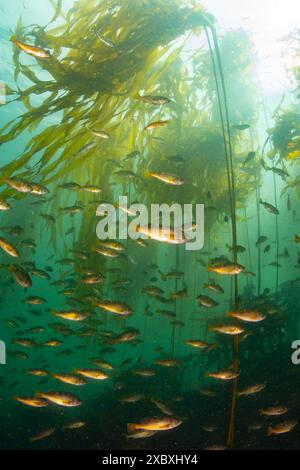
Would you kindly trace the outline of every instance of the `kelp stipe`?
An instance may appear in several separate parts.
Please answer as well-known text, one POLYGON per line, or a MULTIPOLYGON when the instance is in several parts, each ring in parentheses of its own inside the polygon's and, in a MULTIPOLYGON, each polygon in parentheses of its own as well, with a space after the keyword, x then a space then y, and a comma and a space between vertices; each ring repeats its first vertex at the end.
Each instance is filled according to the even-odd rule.
MULTIPOLYGON (((217 91, 222 131, 224 142, 224 149, 230 198, 232 237, 233 259, 234 263, 237 263, 237 235, 236 212, 235 184, 233 160, 233 151, 232 147, 229 114, 225 81, 222 64, 217 35, 214 25, 210 25, 214 50, 213 51, 207 27, 205 29, 211 55, 217 91), (220 77, 220 85, 217 83, 220 77)), ((229 428, 228 432, 227 443, 228 448, 232 448, 234 444, 234 436, 235 420, 237 400, 238 366, 238 360, 239 342, 237 334, 233 340, 233 370, 236 375, 233 382, 232 399, 231 404, 229 428)), ((234 277, 234 300, 235 310, 238 310, 238 279, 236 274, 234 277)))

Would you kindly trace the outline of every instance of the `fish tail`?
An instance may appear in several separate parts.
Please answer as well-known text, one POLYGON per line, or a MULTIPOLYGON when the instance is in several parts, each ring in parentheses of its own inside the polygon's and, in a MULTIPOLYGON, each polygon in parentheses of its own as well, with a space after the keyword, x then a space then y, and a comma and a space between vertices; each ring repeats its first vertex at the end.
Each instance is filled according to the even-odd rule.
POLYGON ((147 171, 144 173, 144 177, 147 178, 151 176, 151 172, 147 171))
POLYGON ((207 269, 208 272, 212 272, 213 270, 211 266, 208 266, 207 269))
POLYGON ((127 424, 127 430, 129 434, 134 433, 137 429, 137 425, 132 423, 128 423, 130 424, 127 424))
POLYGON ((17 41, 16 35, 12 35, 10 38, 10 41, 14 43, 18 42, 17 41))
POLYGON ((259 200, 260 205, 261 204, 263 204, 263 202, 261 198, 259 200))
POLYGON ((136 100, 141 99, 141 94, 140 96, 139 92, 137 92, 134 97, 134 99, 138 99, 136 100))

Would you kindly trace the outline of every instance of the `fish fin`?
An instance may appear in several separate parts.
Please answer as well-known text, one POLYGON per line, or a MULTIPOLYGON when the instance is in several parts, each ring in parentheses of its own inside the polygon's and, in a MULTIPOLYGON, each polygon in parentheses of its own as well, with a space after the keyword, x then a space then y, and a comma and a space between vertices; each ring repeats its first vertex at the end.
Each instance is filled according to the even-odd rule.
POLYGON ((129 434, 131 434, 135 432, 136 430, 136 425, 132 423, 128 423, 130 424, 127 424, 127 430, 129 434))
POLYGON ((160 274, 162 280, 166 281, 167 277, 163 272, 159 270, 159 274, 160 274))

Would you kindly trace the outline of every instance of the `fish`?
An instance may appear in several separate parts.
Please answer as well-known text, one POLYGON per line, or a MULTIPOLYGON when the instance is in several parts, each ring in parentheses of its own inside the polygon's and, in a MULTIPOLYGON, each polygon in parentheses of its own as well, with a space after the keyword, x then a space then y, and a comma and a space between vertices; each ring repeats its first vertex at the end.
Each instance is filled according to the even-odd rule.
POLYGON ((93 364, 94 364, 103 369, 110 370, 114 370, 114 366, 106 361, 105 361, 101 359, 94 358, 89 361, 93 364))
POLYGON ((138 393, 133 393, 122 397, 121 400, 122 403, 136 403, 144 399, 144 396, 142 394, 138 393))
POLYGON ((134 372, 134 374, 139 376, 146 377, 152 377, 156 374, 155 370, 151 369, 144 368, 146 369, 136 369, 134 372))
POLYGON ((206 373, 206 375, 207 377, 226 381, 236 379, 234 378, 238 377, 238 373, 237 373, 232 370, 227 370, 229 369, 225 370, 221 370, 214 372, 210 372, 206 373))
POLYGON ((206 349, 209 345, 209 344, 201 340, 185 340, 184 342, 185 344, 198 349, 206 349))
POLYGON ((184 164, 185 161, 184 158, 178 155, 173 155, 168 157, 167 156, 167 160, 176 165, 180 165, 184 164))
POLYGON ((45 220, 48 222, 50 222, 52 224, 56 222, 55 218, 53 218, 55 217, 49 214, 40 213, 39 215, 45 220))
POLYGON ((157 105, 162 105, 166 104, 170 102, 170 99, 164 96, 156 95, 143 95, 137 94, 135 98, 148 104, 157 105))
POLYGON ((111 138, 110 134, 102 130, 97 130, 89 129, 90 132, 93 136, 101 138, 105 140, 107 140, 111 138))
POLYGON ((45 439, 46 438, 51 436, 56 430, 56 428, 52 427, 51 428, 43 429, 45 430, 41 431, 37 434, 31 437, 30 436, 30 441, 33 442, 45 439))
POLYGON ((180 186, 184 184, 184 180, 176 175, 171 174, 167 173, 147 172, 145 174, 146 177, 151 177, 172 186, 180 186))
POLYGON ((209 282, 203 285, 204 288, 212 290, 213 292, 220 293, 224 293, 224 289, 219 285, 213 282, 209 282))
POLYGON ((259 201, 260 204, 264 206, 267 211, 273 214, 278 215, 279 215, 279 212, 277 208, 271 204, 262 200, 261 198, 259 201))
POLYGON ((25 338, 15 338, 11 341, 15 344, 17 344, 21 346, 30 348, 35 346, 36 344, 33 340, 25 338))
POLYGON ((87 424, 83 421, 76 421, 69 423, 65 425, 64 424, 64 429, 71 429, 69 430, 79 429, 85 426, 87 424))
POLYGON ((7 211, 11 209, 12 208, 10 204, 6 201, 2 199, 0 199, 0 211, 7 211))
POLYGON ((93 142, 89 142, 82 147, 74 154, 74 158, 76 158, 80 157, 85 154, 89 152, 91 149, 96 147, 96 146, 95 142, 91 141, 93 142))
POLYGON ((141 439, 148 438, 152 436, 157 433, 154 431, 138 431, 136 432, 131 432, 131 434, 127 434, 126 437, 128 439, 141 439))
POLYGON ((139 423, 130 423, 127 425, 128 433, 131 433, 142 430, 143 431, 165 431, 176 428, 182 424, 182 421, 176 418, 168 417, 161 418, 153 418, 145 419, 139 423))
POLYGON ((101 188, 98 187, 94 185, 83 185, 85 186, 81 186, 81 190, 85 191, 86 192, 94 194, 98 194, 102 191, 101 188))
POLYGON ((288 408, 286 406, 278 405, 274 405, 276 406, 271 406, 267 408, 260 409, 260 411, 259 411, 261 415, 270 416, 280 416, 287 413, 288 412, 288 408))
POLYGON ((19 402, 28 406, 34 407, 38 407, 39 408, 48 406, 48 401, 42 398, 32 397, 23 397, 17 396, 13 398, 19 402))
POLYGON ((8 242, 4 239, 0 237, 0 248, 6 253, 10 256, 16 258, 20 256, 20 255, 17 249, 13 247, 13 245, 8 242))
POLYGON ((211 331, 228 335, 239 335, 245 331, 243 328, 237 325, 219 325, 217 326, 212 326, 210 327, 211 331))
POLYGON ((75 182, 68 182, 58 185, 59 188, 64 189, 72 190, 76 190, 81 188, 80 184, 79 184, 75 182))
POLYGON ((252 395, 258 393, 263 390, 266 386, 266 384, 264 383, 262 384, 258 384, 252 385, 247 387, 242 390, 238 391, 238 396, 247 396, 252 395))
POLYGON ((246 251, 245 247, 244 247, 241 245, 235 245, 237 246, 233 247, 228 246, 228 249, 231 251, 238 253, 244 253, 246 251))
POLYGON ((110 258, 118 258, 120 253, 116 250, 103 246, 100 245, 100 246, 95 247, 94 250, 97 253, 110 258))
POLYGON ((178 229, 174 230, 170 228, 159 227, 155 225, 150 225, 146 226, 140 226, 136 227, 136 232, 141 234, 145 236, 150 239, 169 244, 185 244, 188 240, 182 231, 178 229))
POLYGON ((148 131, 152 131, 160 127, 164 126, 170 122, 169 120, 158 120, 160 121, 156 121, 152 122, 145 126, 144 130, 148 131))
POLYGON ((173 412, 165 402, 159 399, 151 397, 150 401, 163 413, 168 416, 173 416, 174 414, 173 412))
POLYGON ((174 359, 157 359, 153 362, 157 365, 164 367, 175 367, 179 365, 179 364, 178 360, 174 359))
POLYGON ((58 374, 54 373, 53 375, 52 373, 52 377, 60 381, 60 382, 69 384, 77 386, 81 386, 86 385, 87 382, 81 377, 76 376, 78 375, 72 374, 58 374))
POLYGON ((49 192, 48 188, 37 183, 31 182, 30 181, 31 190, 30 192, 35 195, 43 195, 41 196, 48 194, 49 192))
POLYGON ((19 266, 15 265, 11 265, 8 267, 9 273, 10 271, 13 275, 17 283, 21 286, 25 288, 28 288, 32 286, 32 281, 30 275, 19 266))
POLYGON ((139 331, 135 329, 132 328, 127 330, 113 338, 108 341, 112 344, 115 344, 127 342, 131 341, 135 339, 139 333, 139 331))
POLYGON ((210 265, 207 268, 209 272, 214 272, 221 275, 236 275, 246 270, 245 269, 241 264, 231 262, 227 262, 225 263, 218 263, 210 265))
POLYGON ((83 313, 74 311, 54 311, 53 314, 54 315, 66 320, 75 321, 82 321, 86 319, 87 317, 87 315, 83 313))
POLYGON ((105 373, 99 369, 74 369, 74 372, 86 378, 94 379, 95 380, 104 380, 109 378, 109 376, 105 373))
POLYGON ((197 298, 199 304, 205 307, 210 308, 214 307, 218 305, 218 303, 209 297, 204 295, 199 295, 197 298))
POLYGON ((39 59, 48 59, 52 57, 52 56, 49 51, 23 43, 23 42, 18 41, 15 35, 13 35, 10 39, 11 43, 12 42, 23 51, 29 55, 33 56, 39 59))
POLYGON ((272 172, 278 175, 283 179, 286 179, 284 178, 291 176, 283 169, 282 169, 275 167, 267 167, 268 172, 269 171, 273 171, 272 172))
POLYGON ((84 284, 89 284, 89 285, 102 283, 104 280, 104 276, 101 274, 93 274, 86 276, 82 278, 81 278, 80 282, 84 284))
POLYGON ((57 347, 61 345, 62 343, 61 341, 57 340, 53 339, 55 340, 49 340, 44 342, 43 345, 47 347, 57 347))
POLYGON ((243 165, 246 165, 247 164, 255 158, 256 154, 256 152, 252 151, 248 153, 243 163, 243 165))
POLYGON ((135 150, 131 152, 126 155, 123 159, 124 161, 131 160, 136 158, 141 157, 141 152, 139 150, 135 150))
POLYGON ((277 425, 272 425, 268 426, 267 435, 270 436, 288 433, 289 432, 293 430, 296 426, 297 425, 297 421, 295 420, 288 420, 281 423, 275 424, 277 425))
POLYGON ((105 301, 98 302, 100 301, 96 302, 96 307, 102 308, 104 310, 108 312, 113 313, 120 315, 129 315, 132 313, 132 309, 127 305, 121 302, 105 301))
POLYGON ((240 124, 238 125, 234 125, 232 126, 235 130, 242 131, 246 130, 250 128, 250 125, 248 124, 240 124))
POLYGON ((124 245, 121 243, 116 241, 110 240, 104 241, 106 240, 102 240, 100 243, 99 241, 100 245, 101 245, 109 249, 114 250, 120 252, 124 251, 125 249, 124 245))
POLYGON ((30 296, 25 299, 25 303, 32 305, 40 305, 45 303, 47 301, 43 298, 38 296, 30 296))
POLYGON ((82 402, 79 398, 72 394, 71 393, 55 391, 51 391, 47 392, 39 392, 38 391, 37 396, 45 399, 46 400, 59 406, 68 407, 75 407, 79 406, 83 403, 82 402))
POLYGON ((241 310, 239 311, 232 311, 228 313, 228 316, 234 318, 247 322, 259 322, 265 319, 267 317, 260 312, 261 311, 253 310, 241 310))
POLYGON ((43 369, 27 369, 24 371, 28 374, 33 375, 38 377, 47 376, 48 374, 48 372, 43 369))
POLYGON ((259 237, 256 242, 255 245, 258 246, 266 242, 268 238, 269 237, 263 236, 259 236, 259 237))
POLYGON ((296 244, 300 243, 300 235, 299 237, 296 233, 294 239, 295 243, 298 243, 296 244))

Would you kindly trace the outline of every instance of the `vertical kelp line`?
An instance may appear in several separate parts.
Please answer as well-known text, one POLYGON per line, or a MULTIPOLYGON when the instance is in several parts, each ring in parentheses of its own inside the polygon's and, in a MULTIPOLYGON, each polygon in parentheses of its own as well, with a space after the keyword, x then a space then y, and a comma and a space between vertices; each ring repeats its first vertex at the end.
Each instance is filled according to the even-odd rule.
MULTIPOLYGON (((171 356, 174 357, 175 341, 175 333, 176 325, 174 322, 172 325, 171 344, 171 356)), ((177 244, 176 249, 176 271, 178 271, 179 257, 179 247, 177 244)), ((176 312, 177 310, 177 301, 175 297, 174 310, 175 315, 174 317, 175 321, 177 318, 176 312)), ((175 292, 177 292, 178 280, 176 276, 175 283, 175 292)))
POLYGON ((256 203, 257 225, 257 294, 259 297, 261 290, 261 243, 259 243, 259 240, 261 235, 261 231, 260 210, 260 206, 259 202, 260 196, 260 188, 257 187, 257 176, 256 179, 256 189, 255 193, 256 197, 256 203))
POLYGON ((247 210, 245 206, 244 210, 245 222, 245 236, 247 248, 248 256, 247 255, 248 261, 249 270, 252 271, 251 251, 249 232, 249 230, 247 216, 247 210))
MULTIPOLYGON (((279 273, 278 257, 279 255, 279 233, 278 218, 278 214, 275 214, 275 222, 276 244, 276 277, 275 290, 276 300, 277 302, 278 295, 279 273)), ((277 209, 277 188, 275 174, 273 171, 273 178, 274 198, 275 206, 277 209)), ((268 130, 269 128, 269 121, 265 103, 263 102, 264 115, 267 128, 268 130)), ((268 143, 271 150, 272 150, 272 146, 270 138, 270 136, 269 135, 264 144, 262 158, 264 158, 264 155, 265 149, 268 143)), ((273 120, 277 113, 277 112, 281 105, 284 99, 284 95, 274 113, 273 118, 273 120)))
MULTIPOLYGON (((212 35, 216 60, 214 59, 212 47, 207 30, 205 29, 211 56, 215 78, 222 129, 225 151, 225 156, 229 189, 230 199, 232 237, 233 255, 234 262, 237 263, 237 252, 236 248, 237 244, 236 206, 235 191, 235 183, 233 167, 233 152, 231 138, 229 115, 225 82, 223 71, 221 58, 216 31, 211 24, 210 28, 212 35), (222 94, 224 108, 224 115, 223 115, 221 95, 220 90, 222 94), (221 85, 219 88, 217 70, 218 69, 221 85)), ((237 395, 238 358, 239 343, 238 336, 235 335, 233 349, 233 370, 236 376, 234 380, 232 395, 229 429, 228 433, 227 444, 229 448, 233 448, 234 436, 234 429, 236 409, 237 395)), ((235 310, 238 310, 238 279, 236 274, 234 277, 234 286, 235 310)))
MULTIPOLYGON (((178 330, 178 335, 176 347, 176 354, 179 354, 180 350, 181 339, 182 329, 180 324, 178 330)), ((184 289, 186 284, 185 281, 185 274, 186 254, 186 250, 183 250, 183 262, 182 260, 183 267, 182 272, 183 270, 183 278, 182 289, 184 289)), ((180 322, 184 321, 183 320, 183 308, 184 298, 183 296, 180 300, 179 319, 180 322)))
MULTIPOLYGON (((279 234, 278 217, 278 213, 274 216, 276 217, 275 221, 276 239, 276 285, 275 283, 276 300, 277 302, 278 294, 279 274, 279 266, 278 262, 279 256, 279 234)), ((273 171, 273 176, 274 196, 275 206, 277 209, 277 188, 275 174, 273 171)))
POLYGON ((219 111, 221 124, 222 133, 224 144, 225 160, 227 173, 227 177, 229 193, 230 210, 232 215, 233 210, 232 201, 232 184, 230 171, 229 166, 229 160, 228 156, 227 143, 225 127, 221 98, 220 89, 218 79, 216 64, 213 51, 211 42, 207 28, 205 26, 205 32, 209 48, 212 64, 213 72, 215 80, 218 102, 219 111))

